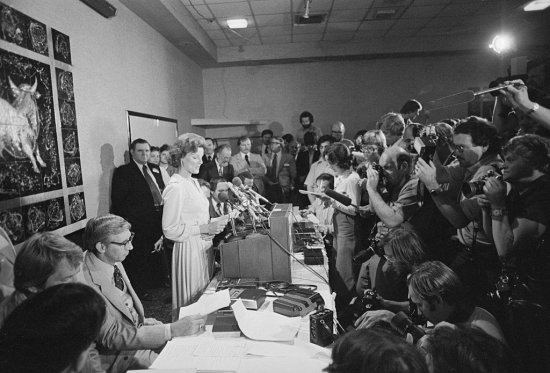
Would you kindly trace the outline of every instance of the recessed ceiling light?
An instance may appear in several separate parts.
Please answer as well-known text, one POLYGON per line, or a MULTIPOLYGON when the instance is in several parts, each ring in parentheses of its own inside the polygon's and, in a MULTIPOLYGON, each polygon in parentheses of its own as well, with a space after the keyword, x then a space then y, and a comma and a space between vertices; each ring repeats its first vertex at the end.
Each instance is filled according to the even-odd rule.
POLYGON ((240 29, 247 28, 248 24, 247 20, 245 19, 228 19, 227 22, 228 27, 232 29, 240 29))
POLYGON ((543 10, 549 7, 550 5, 550 0, 535 0, 528 3, 523 7, 524 11, 538 11, 543 10))

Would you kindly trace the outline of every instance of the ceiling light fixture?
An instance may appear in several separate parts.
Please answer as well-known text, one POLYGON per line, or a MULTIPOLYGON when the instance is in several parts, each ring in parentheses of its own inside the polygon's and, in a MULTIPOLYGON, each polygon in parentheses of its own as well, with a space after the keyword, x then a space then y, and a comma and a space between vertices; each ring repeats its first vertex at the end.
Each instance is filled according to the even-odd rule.
POLYGON ((508 35, 503 34, 499 34, 494 37, 489 47, 490 48, 492 49, 498 54, 504 53, 511 50, 513 46, 513 39, 508 35))
POLYGON ((245 19, 228 19, 227 22, 227 26, 231 29, 240 29, 247 28, 248 24, 247 20, 245 19))
POLYGON ((549 7, 550 7, 550 0, 533 0, 535 1, 531 1, 528 3, 523 7, 524 11, 538 11, 543 10, 549 7))
POLYGON ((309 18, 310 9, 310 5, 312 0, 306 0, 305 7, 305 9, 303 17, 304 18, 306 19, 309 18))

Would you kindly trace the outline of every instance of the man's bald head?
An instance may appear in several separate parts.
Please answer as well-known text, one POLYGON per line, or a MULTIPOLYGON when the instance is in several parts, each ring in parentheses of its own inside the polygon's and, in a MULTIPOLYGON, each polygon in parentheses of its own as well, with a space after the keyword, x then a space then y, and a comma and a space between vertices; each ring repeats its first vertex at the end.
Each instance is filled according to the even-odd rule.
POLYGON ((399 146, 393 146, 386 149, 380 158, 379 163, 384 170, 384 172, 390 184, 393 186, 401 185, 410 178, 411 173, 412 159, 409 153, 399 146))
POLYGON ((384 151, 380 159, 380 163, 382 164, 383 158, 385 162, 389 161, 395 163, 398 168, 404 162, 408 162, 409 166, 411 163, 411 156, 406 150, 401 147, 397 146, 391 146, 384 151))
POLYGON ((333 123, 331 127, 331 135, 338 141, 340 141, 343 137, 344 139, 345 131, 345 125, 340 121, 336 121, 338 122, 333 123))

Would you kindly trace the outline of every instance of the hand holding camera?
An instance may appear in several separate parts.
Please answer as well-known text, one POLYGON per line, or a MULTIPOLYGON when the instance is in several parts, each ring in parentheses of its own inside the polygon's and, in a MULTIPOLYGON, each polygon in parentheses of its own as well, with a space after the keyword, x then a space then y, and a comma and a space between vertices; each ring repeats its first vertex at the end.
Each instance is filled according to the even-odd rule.
POLYGON ((429 165, 423 158, 418 158, 415 168, 415 174, 426 187, 429 190, 437 189, 440 186, 436 179, 436 168, 433 161, 429 161, 429 165))
POLYGON ((498 176, 492 176, 487 179, 483 187, 483 191, 485 195, 490 202, 492 206, 496 206, 501 207, 505 206, 505 201, 507 190, 506 183, 502 181, 502 177, 498 176))

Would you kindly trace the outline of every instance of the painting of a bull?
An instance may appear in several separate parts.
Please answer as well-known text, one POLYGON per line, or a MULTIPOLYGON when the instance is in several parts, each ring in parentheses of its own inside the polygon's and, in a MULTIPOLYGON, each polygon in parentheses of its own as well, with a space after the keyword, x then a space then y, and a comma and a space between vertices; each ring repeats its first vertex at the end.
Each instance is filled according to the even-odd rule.
POLYGON ((37 141, 40 131, 40 119, 36 100, 40 97, 37 87, 38 82, 36 77, 33 86, 23 83, 18 86, 9 78, 10 87, 15 99, 12 104, 1 98, 0 99, 0 158, 4 158, 6 153, 16 158, 21 159, 28 158, 32 163, 33 169, 36 173, 40 173, 39 164, 42 168, 46 166, 39 153, 37 141))

